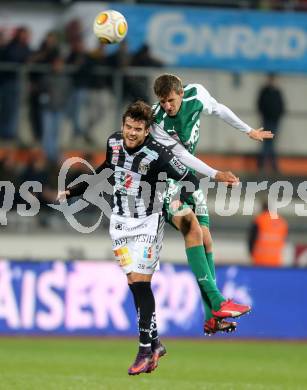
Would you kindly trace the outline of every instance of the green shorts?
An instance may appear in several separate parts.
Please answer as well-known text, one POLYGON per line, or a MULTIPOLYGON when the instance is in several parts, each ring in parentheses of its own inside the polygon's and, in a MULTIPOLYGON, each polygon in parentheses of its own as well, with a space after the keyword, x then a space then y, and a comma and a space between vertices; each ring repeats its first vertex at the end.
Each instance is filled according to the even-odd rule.
MULTIPOLYGON (((210 220, 207 206, 203 192, 199 190, 203 196, 202 197, 202 201, 196 204, 194 199, 192 195, 188 198, 186 202, 179 208, 179 211, 189 208, 193 210, 198 220, 200 225, 209 228, 210 220)), ((181 188, 181 184, 171 179, 167 181, 168 185, 164 199, 163 210, 164 216, 166 221, 175 228, 177 229, 175 225, 173 224, 172 219, 174 215, 174 212, 170 206, 171 202, 172 202, 173 198, 181 188)))

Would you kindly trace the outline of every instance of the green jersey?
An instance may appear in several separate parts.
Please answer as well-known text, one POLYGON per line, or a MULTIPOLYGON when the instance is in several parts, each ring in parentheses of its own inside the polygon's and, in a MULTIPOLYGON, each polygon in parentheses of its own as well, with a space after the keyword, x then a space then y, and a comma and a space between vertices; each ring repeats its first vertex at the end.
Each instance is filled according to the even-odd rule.
MULTIPOLYGON (((209 166, 203 167, 203 163, 192 156, 195 152, 199 138, 200 122, 200 117, 202 113, 208 115, 212 114, 220 118, 231 126, 245 133, 252 129, 239 118, 227 107, 217 102, 203 86, 199 84, 189 84, 184 87, 184 93, 182 102, 178 113, 174 116, 168 116, 159 103, 153 105, 153 109, 155 117, 155 122, 151 128, 151 133, 155 139, 163 145, 171 149, 183 164, 200 173, 211 177, 213 172, 215 176, 216 171, 209 166)), ((182 205, 184 207, 192 205, 196 215, 201 225, 209 227, 209 218, 204 196, 202 202, 195 203, 194 198, 182 205)), ((171 223, 172 217, 170 203, 174 195, 180 188, 180 183, 170 182, 167 191, 164 204, 164 209, 167 220, 171 223)))
POLYGON ((184 87, 184 94, 181 106, 175 117, 168 116, 159 103, 154 104, 153 108, 155 116, 155 122, 174 139, 182 144, 193 156, 199 139, 200 119, 200 115, 203 113, 209 115, 213 112, 217 104, 216 101, 202 85, 198 84, 189 84, 184 87))

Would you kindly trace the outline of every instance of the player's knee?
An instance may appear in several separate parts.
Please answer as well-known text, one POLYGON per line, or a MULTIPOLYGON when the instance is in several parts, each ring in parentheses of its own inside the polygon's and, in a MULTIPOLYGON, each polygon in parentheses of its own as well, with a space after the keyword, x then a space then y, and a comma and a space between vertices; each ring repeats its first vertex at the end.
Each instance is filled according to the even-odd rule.
POLYGON ((144 282, 150 282, 152 278, 152 275, 136 273, 137 272, 132 272, 127 275, 128 281, 128 283, 144 282))
POLYGON ((195 238, 199 238, 201 241, 202 237, 202 232, 197 219, 194 214, 190 214, 192 215, 184 216, 182 222, 181 227, 181 231, 184 236, 191 235, 195 238))
POLYGON ((203 243, 205 247, 207 253, 209 253, 213 251, 213 241, 209 230, 203 228, 203 243))

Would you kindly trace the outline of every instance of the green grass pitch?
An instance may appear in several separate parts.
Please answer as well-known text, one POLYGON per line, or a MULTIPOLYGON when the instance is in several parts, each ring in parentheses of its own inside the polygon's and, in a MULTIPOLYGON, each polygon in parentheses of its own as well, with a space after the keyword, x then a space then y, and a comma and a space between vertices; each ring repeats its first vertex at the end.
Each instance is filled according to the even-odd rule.
POLYGON ((168 354, 160 360, 159 368, 152 373, 131 377, 127 376, 127 368, 135 357, 137 345, 135 340, 119 339, 77 339, 53 338, 49 339, 33 338, 0 338, 0 389, 7 390, 71 390, 87 389, 128 390, 182 390, 221 390, 307 390, 307 343, 258 342, 237 341, 232 339, 214 340, 165 340, 168 354))

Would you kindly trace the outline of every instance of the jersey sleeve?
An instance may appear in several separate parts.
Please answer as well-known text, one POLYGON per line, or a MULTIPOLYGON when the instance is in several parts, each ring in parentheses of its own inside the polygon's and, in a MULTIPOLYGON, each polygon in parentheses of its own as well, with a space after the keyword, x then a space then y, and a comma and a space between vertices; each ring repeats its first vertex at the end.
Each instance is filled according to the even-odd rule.
POLYGON ((231 126, 245 133, 249 133, 252 129, 249 125, 244 122, 231 110, 226 106, 222 104, 218 103, 217 103, 215 108, 212 113, 214 115, 220 118, 225 122, 231 126))
POLYGON ((212 115, 214 112, 218 103, 217 102, 210 94, 208 90, 203 86, 200 84, 195 84, 194 86, 196 87, 197 93, 197 98, 202 104, 202 112, 206 115, 212 115))
POLYGON ((196 84, 197 94, 199 100, 201 101, 203 108, 202 112, 207 115, 214 115, 220 118, 225 122, 231 126, 243 132, 248 133, 253 129, 238 117, 235 113, 226 106, 220 103, 214 98, 210 94, 205 87, 199 84, 196 84))
POLYGON ((163 145, 168 147, 177 158, 186 166, 194 170, 198 173, 202 175, 214 178, 217 172, 217 170, 211 167, 190 153, 186 149, 182 144, 173 138, 157 124, 154 124, 151 128, 151 133, 154 138, 163 145))
POLYGON ((193 173, 189 171, 187 167, 173 154, 169 150, 161 156, 161 160, 163 161, 159 170, 166 173, 168 179, 173 179, 176 181, 182 181, 189 182, 193 184, 193 186, 191 186, 192 190, 187 189, 186 194, 186 198, 195 192, 199 187, 199 181, 193 173))
POLYGON ((169 148, 170 149, 175 146, 178 142, 168 134, 165 130, 161 128, 161 126, 155 123, 150 127, 150 132, 154 139, 163 145, 169 148))
POLYGON ((202 104, 202 108, 203 106, 202 112, 206 115, 214 115, 220 118, 228 124, 233 127, 243 132, 248 133, 253 129, 238 117, 235 113, 226 106, 220 103, 214 98, 210 94, 206 88, 200 84, 195 84, 198 99, 202 104))
POLYGON ((205 163, 201 160, 194 156, 185 149, 181 144, 177 143, 176 144, 172 149, 173 154, 186 166, 194 170, 198 173, 202 175, 207 176, 214 179, 218 171, 205 163))

